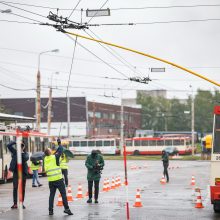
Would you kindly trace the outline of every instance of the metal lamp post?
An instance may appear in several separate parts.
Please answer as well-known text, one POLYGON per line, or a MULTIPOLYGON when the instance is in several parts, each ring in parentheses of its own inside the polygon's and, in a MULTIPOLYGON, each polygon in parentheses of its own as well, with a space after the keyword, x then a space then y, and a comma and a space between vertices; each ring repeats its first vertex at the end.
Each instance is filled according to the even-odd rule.
POLYGON ((40 61, 41 55, 46 53, 53 52, 59 52, 59 50, 57 49, 53 49, 55 50, 44 51, 40 53, 39 52, 38 59, 38 64, 37 81, 37 86, 36 90, 37 94, 36 101, 36 127, 39 132, 40 130, 41 114, 41 99, 40 94, 41 90, 40 77, 41 79, 40 72, 40 61))

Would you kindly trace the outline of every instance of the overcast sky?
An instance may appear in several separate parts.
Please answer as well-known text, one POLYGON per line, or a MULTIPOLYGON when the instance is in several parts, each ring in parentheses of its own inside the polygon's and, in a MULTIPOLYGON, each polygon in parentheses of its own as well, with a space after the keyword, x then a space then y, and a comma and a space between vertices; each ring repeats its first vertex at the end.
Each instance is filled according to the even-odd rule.
MULTIPOLYGON (((38 66, 38 56, 40 52, 59 48, 59 53, 49 53, 41 55, 41 63, 40 67, 42 79, 41 84, 46 86, 50 85, 51 74, 59 71, 58 75, 53 75, 53 86, 58 88, 53 91, 54 96, 65 96, 71 65, 75 41, 75 37, 70 38, 52 27, 42 25, 17 23, 9 21, 37 23, 42 22, 53 23, 46 18, 51 10, 55 14, 59 8, 58 14, 77 22, 88 22, 93 24, 145 23, 146 24, 100 26, 90 27, 86 30, 67 30, 87 36, 90 35, 97 38, 159 57, 170 61, 188 68, 214 80, 220 83, 220 42, 220 32, 219 28, 220 20, 220 0, 125 0, 80 0, 58 0, 35 0, 9 0, 0 2, 0 10, 11 9, 13 14, 0 13, 0 25, 1 29, 0 40, 0 70, 1 84, 18 89, 34 89, 30 91, 16 91, 0 86, 0 92, 1 98, 16 97, 36 97, 36 77, 38 66), (98 9, 102 7, 111 9, 111 16, 90 18, 86 17, 86 9, 98 9), (72 11, 77 4, 76 10, 72 11), (81 19, 81 8, 83 10, 81 19), (35 7, 29 5, 42 6, 35 7)), ((111 53, 97 43, 78 38, 72 68, 69 92, 70 96, 87 96, 89 100, 93 100, 111 103, 120 103, 120 92, 117 91, 118 87, 123 90, 123 98, 134 97, 134 89, 167 89, 169 97, 185 98, 191 93, 190 84, 195 91, 199 88, 214 91, 217 87, 188 73, 155 60, 115 48, 106 47, 111 53), (126 78, 138 76, 149 76, 153 80, 148 85, 129 82, 126 78), (165 67, 166 71, 162 73, 151 73, 149 69, 154 67, 165 67), (117 98, 104 98, 103 95, 117 98), (105 77, 122 79, 107 79, 105 77), (115 57, 120 55, 120 59, 115 57)), ((42 97, 48 97, 48 88, 42 88, 42 97)))

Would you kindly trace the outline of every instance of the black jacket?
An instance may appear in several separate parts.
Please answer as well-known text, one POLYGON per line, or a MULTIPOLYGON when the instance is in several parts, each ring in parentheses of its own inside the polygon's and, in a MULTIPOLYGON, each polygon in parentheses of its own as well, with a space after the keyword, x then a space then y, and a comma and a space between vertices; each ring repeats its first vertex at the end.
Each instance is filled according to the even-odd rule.
MULTIPOLYGON (((7 146, 7 147, 11 153, 12 155, 12 161, 11 159, 9 170, 14 173, 17 173, 17 150, 12 146, 16 144, 16 142, 12 141, 14 142, 10 142, 7 146)), ((26 152, 22 152, 22 167, 23 175, 27 176, 28 174, 28 166, 27 162, 29 159, 29 154, 26 152)))
POLYGON ((166 153, 162 154, 162 158, 163 164, 164 166, 168 166, 169 164, 169 155, 165 152, 166 153))

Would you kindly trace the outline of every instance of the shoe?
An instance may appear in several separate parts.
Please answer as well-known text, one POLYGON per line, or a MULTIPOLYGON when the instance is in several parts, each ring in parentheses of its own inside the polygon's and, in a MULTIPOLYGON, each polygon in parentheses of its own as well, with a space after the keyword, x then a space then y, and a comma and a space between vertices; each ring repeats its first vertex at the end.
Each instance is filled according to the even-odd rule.
POLYGON ((98 200, 95 200, 95 203, 98 203, 98 200))
POLYGON ((40 187, 44 185, 40 184, 37 186, 40 187))
POLYGON ((53 213, 54 215, 53 210, 49 210, 49 215, 53 215, 53 213))
POLYGON ((92 203, 92 199, 88 199, 87 202, 88 203, 92 203))
POLYGON ((38 187, 36 185, 32 185, 32 187, 38 187))
POLYGON ((69 215, 73 215, 73 214, 70 209, 65 209, 64 212, 65 213, 69 215))
POLYGON ((27 209, 26 208, 23 204, 23 209, 27 209))
POLYGON ((17 204, 15 204, 10 208, 13 209, 17 209, 18 208, 17 204))

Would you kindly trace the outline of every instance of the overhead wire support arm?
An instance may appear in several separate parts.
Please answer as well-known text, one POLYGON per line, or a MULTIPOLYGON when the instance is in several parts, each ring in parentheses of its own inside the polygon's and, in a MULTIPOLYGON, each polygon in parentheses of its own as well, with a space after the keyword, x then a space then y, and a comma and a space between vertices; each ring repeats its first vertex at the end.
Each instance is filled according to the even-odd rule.
POLYGON ((102 43, 107 45, 122 49, 122 50, 126 50, 143 56, 168 64, 182 70, 202 79, 207 81, 219 87, 220 87, 220 83, 217 82, 202 75, 184 67, 167 60, 157 57, 153 55, 149 54, 139 51, 129 48, 119 45, 104 41, 99 40, 82 35, 76 34, 77 33, 68 32, 66 31, 65 33, 70 35, 77 36, 81 38, 96 42, 102 43))

